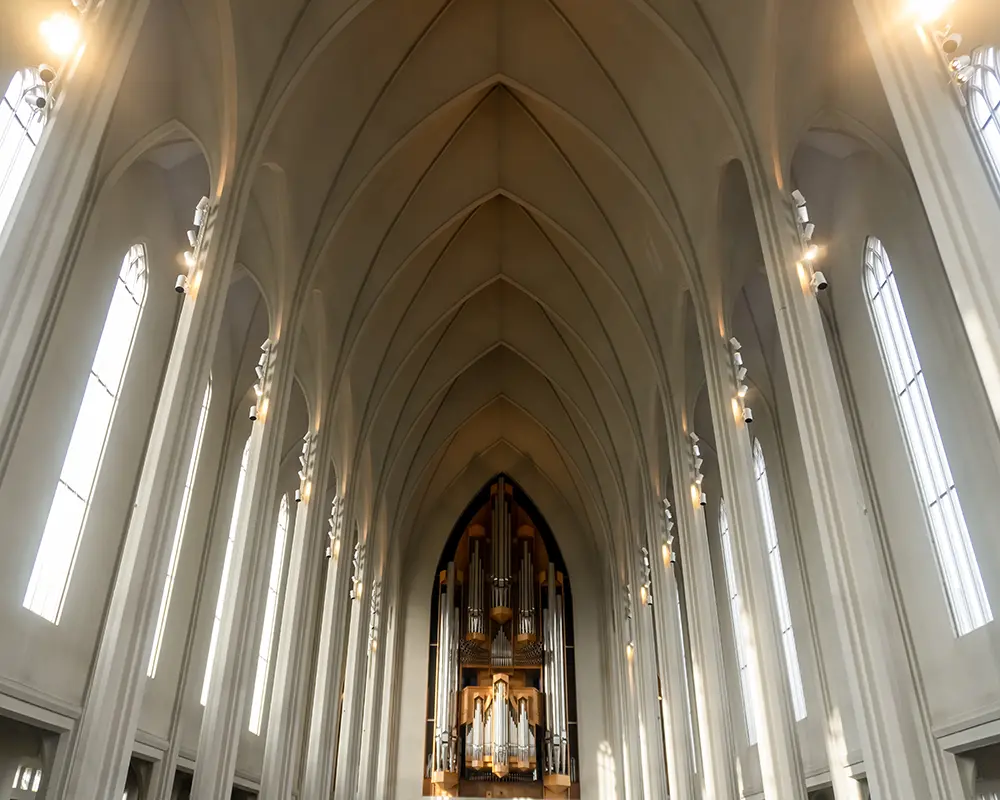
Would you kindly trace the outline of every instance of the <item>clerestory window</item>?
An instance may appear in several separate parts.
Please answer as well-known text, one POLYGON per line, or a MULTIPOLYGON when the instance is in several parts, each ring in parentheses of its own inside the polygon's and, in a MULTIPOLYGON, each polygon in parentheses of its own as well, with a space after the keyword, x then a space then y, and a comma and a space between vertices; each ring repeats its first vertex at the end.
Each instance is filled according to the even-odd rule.
POLYGON ((37 96, 43 96, 45 89, 36 69, 23 69, 16 72, 0 101, 0 230, 4 226, 30 165, 47 118, 31 101, 37 96))
POLYGON ((55 492, 23 603, 24 607, 58 625, 100 466, 102 461, 146 297, 147 264, 145 247, 140 243, 131 247, 123 260, 55 492))
POLYGON ((966 86, 969 114, 973 125, 978 134, 987 161, 997 180, 1000 181, 1000 50, 996 47, 983 47, 976 50, 972 55, 973 72, 966 86))
POLYGON ((732 548, 731 534, 724 500, 720 503, 719 518, 719 526, 727 591, 729 597, 730 615, 732 624, 744 716, 749 743, 753 745, 757 743, 754 694, 749 672, 748 649, 742 615, 742 605, 737 584, 732 548))
POLYGON ((260 645, 258 655, 256 676, 252 697, 249 730, 257 736, 261 731, 265 698, 267 693, 269 670, 272 654, 277 617, 277 613, 289 519, 289 512, 287 495, 283 495, 280 504, 268 586, 260 645))
POLYGON ((949 464, 889 258, 881 241, 875 237, 868 237, 865 250, 864 282, 877 340, 924 506, 953 621, 958 634, 963 635, 992 621, 993 617, 953 476, 949 464))
POLYGON ((212 393, 211 376, 204 392, 181 500, 181 504, 170 553, 167 568, 147 674, 150 679, 155 677, 163 641, 179 560, 180 553, 198 465, 212 393))
POLYGON ((765 536, 785 660, 792 698, 796 720, 803 720, 807 714, 801 672, 793 629, 776 528, 764 457, 759 441, 754 439, 753 454, 755 475, 758 497, 762 511, 765 536))
POLYGON ((238 527, 240 513, 247 474, 250 450, 251 438, 248 437, 242 454, 240 470, 237 485, 220 583, 211 636, 209 650, 200 701, 203 706, 207 703, 211 674, 214 661, 230 570, 234 545, 238 527))

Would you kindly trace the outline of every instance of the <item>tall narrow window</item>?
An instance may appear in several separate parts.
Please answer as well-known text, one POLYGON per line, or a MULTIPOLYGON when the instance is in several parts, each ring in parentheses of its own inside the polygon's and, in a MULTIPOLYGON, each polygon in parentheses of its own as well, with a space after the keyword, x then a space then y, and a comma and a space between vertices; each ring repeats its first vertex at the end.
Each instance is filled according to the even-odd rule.
POLYGON ((756 744, 757 740, 754 694, 750 677, 746 643, 741 612, 741 604, 737 585, 733 558, 731 537, 725 503, 720 502, 719 525, 723 555, 724 569, 729 601, 736 655, 739 671, 739 679, 748 739, 751 745, 756 744))
POLYGON ((238 479, 222 572, 218 597, 215 612, 205 673, 200 701, 203 706, 207 703, 211 674, 216 651, 217 642, 231 565, 232 553, 238 527, 240 512, 247 474, 251 440, 249 436, 242 453, 240 471, 238 479))
POLYGON ((993 617, 955 483, 952 475, 889 259, 881 240, 869 236, 866 245, 864 276, 866 289, 877 337, 911 460, 915 469, 916 481, 926 509, 935 552, 944 581, 947 597, 957 633, 963 635, 992 621, 993 617))
POLYGON ((196 433, 190 458, 181 500, 181 504, 168 563, 147 674, 151 678, 155 677, 168 615, 179 559, 202 444, 212 392, 212 383, 210 378, 205 390, 197 424, 196 433))
POLYGON ((271 565, 258 658, 256 675, 252 698, 249 726, 249 730, 256 735, 260 735, 266 693, 275 627, 289 517, 287 495, 283 495, 281 499, 271 565))
POLYGON ((968 106, 972 121, 978 133, 989 164, 998 180, 1000 180, 1000 51, 995 47, 978 48, 972 55, 974 71, 966 86, 969 100, 968 106))
POLYGON ((139 244, 132 246, 124 258, 51 506, 23 603, 24 607, 54 623, 58 623, 97 476, 104 453, 146 295, 147 272, 145 248, 139 244))
POLYGON ((777 534, 765 462, 759 440, 755 439, 753 445, 753 455, 757 492, 762 511, 764 528, 779 625, 796 720, 803 720, 807 714, 801 673, 792 623, 777 534))
POLYGON ((45 123, 45 117, 30 101, 37 92, 45 90, 36 69, 23 69, 15 74, 0 102, 0 229, 3 228, 28 169, 45 123))

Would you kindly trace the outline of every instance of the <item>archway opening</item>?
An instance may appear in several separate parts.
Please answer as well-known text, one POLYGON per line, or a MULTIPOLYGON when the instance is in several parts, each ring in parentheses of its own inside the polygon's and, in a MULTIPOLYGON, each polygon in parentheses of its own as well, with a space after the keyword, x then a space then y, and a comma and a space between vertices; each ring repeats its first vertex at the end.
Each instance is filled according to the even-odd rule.
POLYGON ((484 485, 458 518, 439 559, 432 590, 425 748, 424 794, 428 796, 493 797, 579 797, 577 715, 572 604, 569 578, 558 545, 545 520, 527 494, 506 475, 500 474, 484 485))

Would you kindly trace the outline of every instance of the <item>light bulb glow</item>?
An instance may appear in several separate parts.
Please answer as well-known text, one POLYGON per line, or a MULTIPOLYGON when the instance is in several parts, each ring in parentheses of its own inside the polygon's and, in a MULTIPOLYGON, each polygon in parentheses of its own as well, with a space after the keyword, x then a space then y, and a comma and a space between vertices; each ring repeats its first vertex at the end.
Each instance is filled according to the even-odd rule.
POLYGON ((183 260, 186 266, 190 268, 195 266, 196 260, 194 253, 189 250, 183 253, 183 260))
POLYGON ((634 655, 635 645, 630 641, 626 646, 626 654, 630 662, 632 660, 634 655))
POLYGON ((661 547, 662 558, 665 566, 669 565, 670 557, 670 549, 666 542, 664 542, 661 547))
POLYGON ((942 17, 952 4, 953 0, 911 0, 909 7, 909 12, 920 25, 928 25, 936 21, 942 17))
POLYGON ((739 402, 737 398, 732 398, 732 408, 734 419, 738 420, 742 418, 742 413, 739 402))
POLYGON ((339 556, 341 547, 341 543, 339 538, 334 541, 332 553, 332 557, 336 560, 339 556))
POLYGON ((67 57, 75 51, 80 39, 80 27, 78 19, 65 12, 58 12, 45 19, 40 25, 39 31, 46 45, 52 53, 61 57, 67 57))
POLYGON ((694 505, 698 505, 700 497, 700 490, 697 484, 692 484, 690 493, 692 501, 694 505))
POLYGON ((640 588, 640 598, 643 605, 646 605, 648 602, 649 594, 648 589, 646 585, 642 585, 640 588))
POLYGON ((268 406, 268 399, 264 398, 259 407, 258 419, 262 422, 265 420, 267 414, 268 406))
POLYGON ((810 262, 815 260, 819 254, 819 249, 817 245, 810 245, 805 251, 803 255, 803 259, 810 262))

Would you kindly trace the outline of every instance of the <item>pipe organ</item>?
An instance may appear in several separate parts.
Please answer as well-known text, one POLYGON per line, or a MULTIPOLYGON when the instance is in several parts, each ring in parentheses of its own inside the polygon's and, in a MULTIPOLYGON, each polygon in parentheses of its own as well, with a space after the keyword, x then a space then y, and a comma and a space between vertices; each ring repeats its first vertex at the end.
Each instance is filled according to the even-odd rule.
POLYGON ((517 796, 568 797, 575 782, 575 760, 571 752, 567 670, 566 583, 530 515, 514 501, 513 486, 502 476, 490 488, 489 499, 452 538, 436 582, 436 637, 430 686, 433 700, 427 775, 432 793, 438 796, 508 796, 488 784, 515 783, 517 796))

